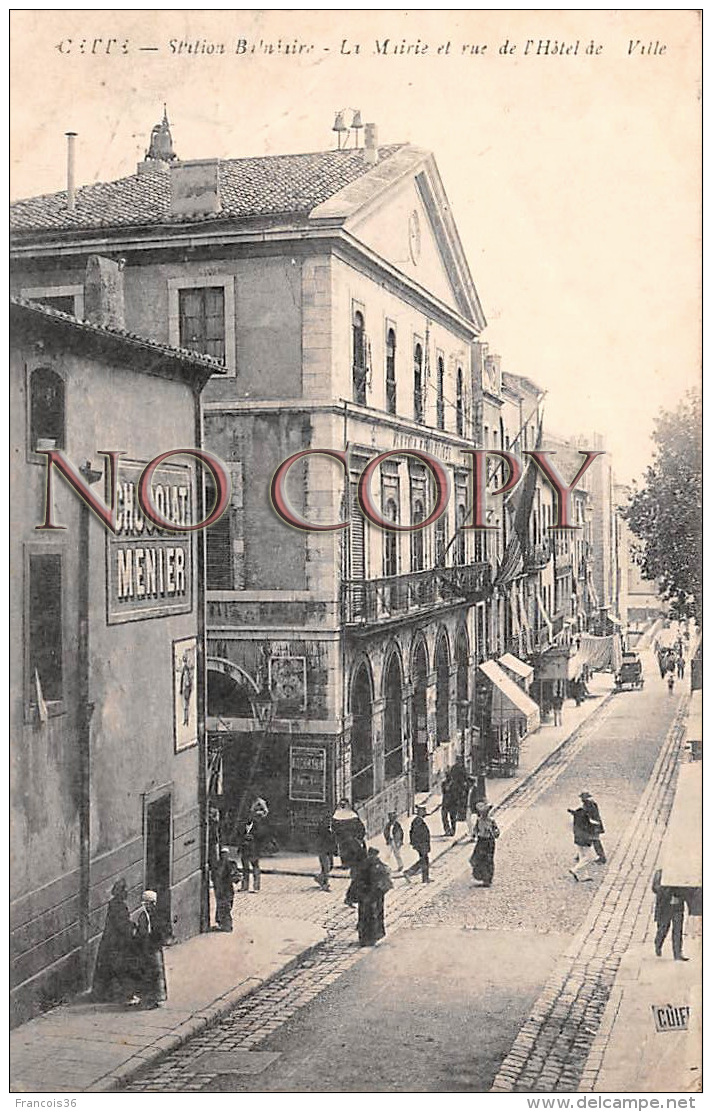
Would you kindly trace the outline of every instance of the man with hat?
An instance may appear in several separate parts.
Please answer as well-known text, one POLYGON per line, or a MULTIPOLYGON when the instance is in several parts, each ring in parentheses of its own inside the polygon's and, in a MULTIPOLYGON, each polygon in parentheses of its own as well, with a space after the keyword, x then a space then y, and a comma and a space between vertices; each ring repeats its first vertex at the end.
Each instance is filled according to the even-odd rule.
POLYGON ((403 874, 407 883, 410 883, 410 878, 404 871, 404 867, 402 857, 402 848, 404 841, 404 834, 403 829, 397 818, 397 811, 388 811, 388 820, 383 831, 383 837, 389 849, 392 858, 396 863, 398 871, 403 874))
POLYGON ((430 883, 429 870, 429 854, 431 846, 430 832, 425 819, 427 812, 425 806, 415 805, 416 814, 410 826, 409 837, 410 844, 418 854, 418 861, 406 871, 407 875, 414 875, 419 869, 421 873, 422 883, 430 883))
POLYGON ((605 832, 598 805, 590 793, 585 790, 579 794, 583 807, 593 824, 597 827, 597 831, 592 843, 593 848, 596 853, 598 863, 602 864, 606 863, 606 857, 604 849, 600 840, 600 836, 605 832))

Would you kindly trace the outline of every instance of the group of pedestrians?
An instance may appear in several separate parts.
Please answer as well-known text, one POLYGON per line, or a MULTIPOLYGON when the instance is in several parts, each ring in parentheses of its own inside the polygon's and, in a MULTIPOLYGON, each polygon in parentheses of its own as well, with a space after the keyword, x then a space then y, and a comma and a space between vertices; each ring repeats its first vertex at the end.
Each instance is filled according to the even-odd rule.
POLYGON ((261 874, 260 859, 270 835, 268 821, 269 809, 265 800, 259 796, 251 804, 247 818, 238 824, 233 834, 240 859, 240 868, 231 854, 230 848, 224 845, 219 848, 214 842, 211 846, 210 869, 216 905, 216 929, 225 932, 233 932, 232 914, 236 885, 239 880, 241 892, 250 892, 250 878, 252 878, 252 891, 256 893, 261 890, 261 874))
POLYGON ((157 907, 157 893, 151 890, 144 890, 140 907, 132 919, 128 909, 128 889, 126 881, 121 877, 112 887, 104 929, 97 953, 92 986, 92 999, 98 1002, 108 1002, 146 1008, 162 1007, 167 998, 167 990, 163 949, 165 934, 157 907))

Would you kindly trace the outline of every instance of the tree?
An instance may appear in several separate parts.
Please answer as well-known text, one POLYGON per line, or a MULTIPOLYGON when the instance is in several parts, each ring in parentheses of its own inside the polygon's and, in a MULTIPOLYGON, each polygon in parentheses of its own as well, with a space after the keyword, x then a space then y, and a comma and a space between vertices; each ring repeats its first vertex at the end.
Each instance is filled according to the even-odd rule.
POLYGON ((701 616, 702 476, 701 403, 699 395, 689 392, 673 412, 663 411, 656 420, 652 436, 655 446, 653 462, 647 469, 643 485, 634 484, 630 501, 623 512, 633 533, 639 539, 642 570, 646 577, 658 581, 662 597, 669 602, 675 616, 701 616))

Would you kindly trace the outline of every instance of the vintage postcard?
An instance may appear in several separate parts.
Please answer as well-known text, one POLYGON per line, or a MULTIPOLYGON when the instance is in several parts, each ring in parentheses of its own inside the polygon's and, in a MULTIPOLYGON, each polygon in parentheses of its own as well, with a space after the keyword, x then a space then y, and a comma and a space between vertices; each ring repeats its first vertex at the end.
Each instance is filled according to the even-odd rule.
POLYGON ((10 1089, 28 1109, 34 1094, 95 1094, 468 1093, 523 1109, 551 1093, 566 1107, 607 1107, 692 1108, 701 1090, 701 407, 700 332, 701 12, 693 10, 16 10, 11 15, 10 387, 12 488, 10 627, 11 1002, 10 1089))

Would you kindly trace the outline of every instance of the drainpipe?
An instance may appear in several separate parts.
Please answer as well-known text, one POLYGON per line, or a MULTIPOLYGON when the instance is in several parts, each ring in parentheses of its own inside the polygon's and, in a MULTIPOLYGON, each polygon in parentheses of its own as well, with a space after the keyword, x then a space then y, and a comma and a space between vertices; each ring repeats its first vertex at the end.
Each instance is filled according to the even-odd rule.
MULTIPOLYGON (((89 987, 91 978, 89 955, 90 923, 91 830, 90 817, 91 789, 91 721, 94 705, 90 700, 89 611, 90 559, 90 510, 88 504, 82 500, 79 531, 78 564, 80 571, 78 582, 78 615, 79 619, 77 657, 78 682, 77 701, 78 705, 77 734, 79 765, 79 853, 80 862, 79 914, 82 978, 84 987, 89 987)), ((87 460, 79 470, 87 484, 94 484, 102 478, 103 473, 92 468, 87 460)))
MULTIPOLYGON (((206 645, 205 530, 201 529, 194 534, 196 547, 197 621, 196 667, 197 693, 199 825, 200 833, 200 907, 199 928, 202 933, 210 929, 209 898, 208 850, 208 766, 207 741, 205 725, 206 705, 206 645)), ((195 443, 201 450, 203 445, 203 424, 200 386, 194 391, 195 443)), ((201 471, 196 484, 196 498, 198 509, 198 520, 204 520, 204 483, 201 471)))

